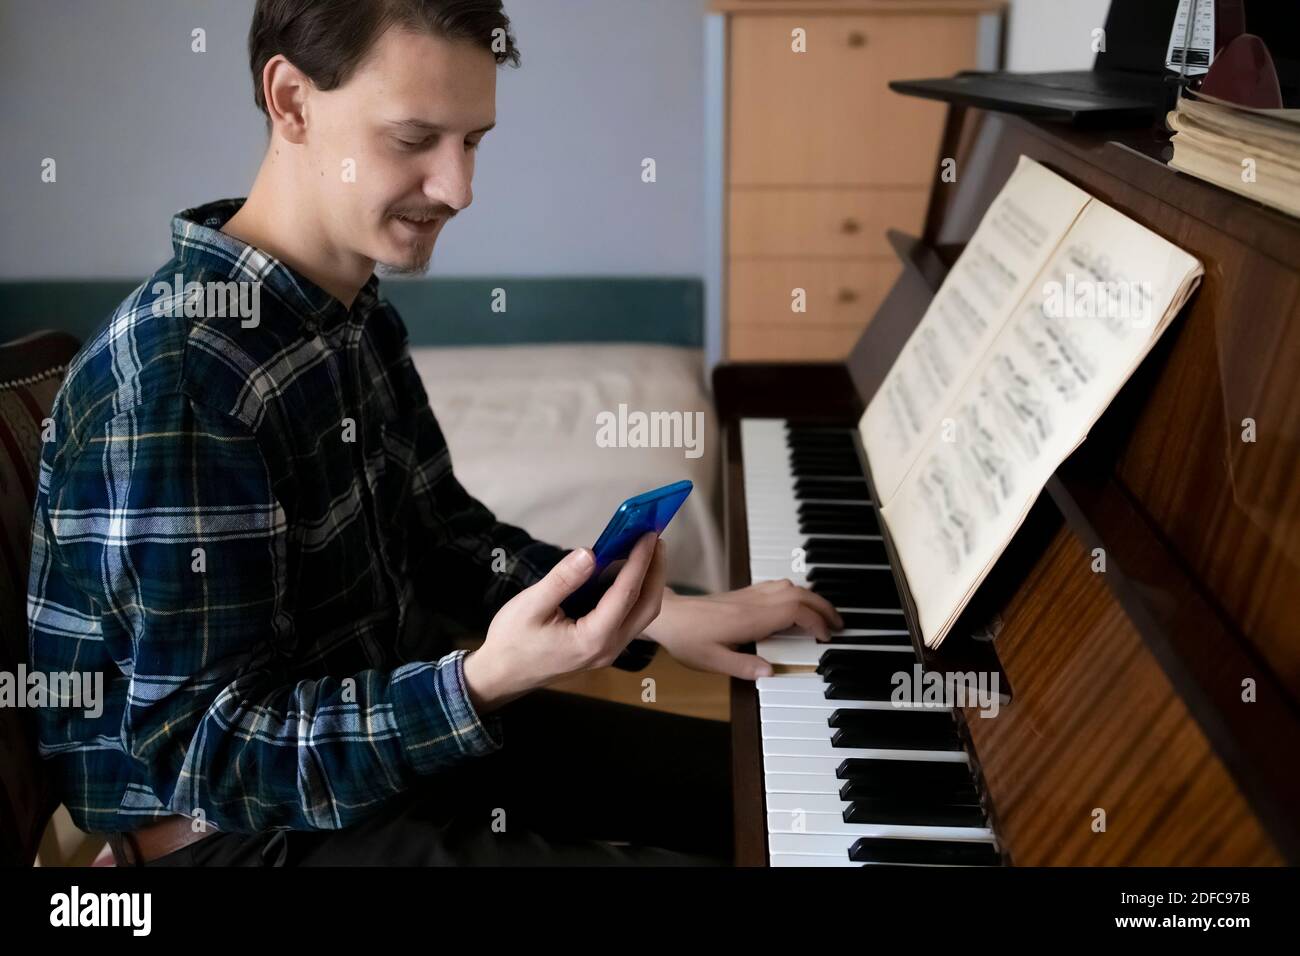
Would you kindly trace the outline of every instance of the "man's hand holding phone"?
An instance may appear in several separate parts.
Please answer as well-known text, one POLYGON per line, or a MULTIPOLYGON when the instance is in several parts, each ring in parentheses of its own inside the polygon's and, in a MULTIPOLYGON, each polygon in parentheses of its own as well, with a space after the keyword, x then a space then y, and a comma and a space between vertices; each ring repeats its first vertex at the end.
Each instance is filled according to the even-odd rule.
POLYGON ((664 544, 653 531, 642 535, 610 586, 590 613, 574 621, 559 606, 589 579, 596 565, 591 549, 573 550, 542 579, 504 604, 492 620, 483 645, 464 659, 464 677, 475 709, 485 714, 528 692, 579 672, 608 667, 634 638, 638 637, 658 616, 665 589, 667 571, 664 544))

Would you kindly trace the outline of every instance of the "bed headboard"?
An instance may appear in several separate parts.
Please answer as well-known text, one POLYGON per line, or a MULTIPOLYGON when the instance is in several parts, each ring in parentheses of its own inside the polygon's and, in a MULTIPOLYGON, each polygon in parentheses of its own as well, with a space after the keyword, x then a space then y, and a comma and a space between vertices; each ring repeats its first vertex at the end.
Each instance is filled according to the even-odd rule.
MULTIPOLYGON (((610 343, 622 342, 703 347, 703 281, 693 277, 561 277, 497 278, 469 278, 383 279, 380 290, 402 314, 413 346, 461 346, 585 342, 610 343), (492 311, 497 289, 504 290, 506 311, 492 311)), ((58 329, 84 340, 140 282, 125 280, 32 280, 0 282, 0 312, 6 337, 13 338, 41 329, 58 329)))

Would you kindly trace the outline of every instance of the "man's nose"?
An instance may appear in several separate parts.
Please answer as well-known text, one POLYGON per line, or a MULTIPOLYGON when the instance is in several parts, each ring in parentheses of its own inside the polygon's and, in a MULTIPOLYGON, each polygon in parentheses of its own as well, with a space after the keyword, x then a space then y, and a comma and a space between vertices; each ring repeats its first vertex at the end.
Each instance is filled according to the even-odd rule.
POLYGON ((450 146, 447 150, 438 150, 431 168, 426 175, 424 183, 424 194, 430 199, 444 204, 457 211, 467 208, 472 201, 473 156, 461 147, 450 146))

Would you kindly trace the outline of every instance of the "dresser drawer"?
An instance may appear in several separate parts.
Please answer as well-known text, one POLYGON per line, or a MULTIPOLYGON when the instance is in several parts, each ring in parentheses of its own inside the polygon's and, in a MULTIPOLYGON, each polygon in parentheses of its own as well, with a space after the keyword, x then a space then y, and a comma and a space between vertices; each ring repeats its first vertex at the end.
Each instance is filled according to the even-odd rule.
POLYGON ((890 80, 945 75, 977 66, 977 17, 973 15, 822 15, 811 14, 737 15, 730 17, 730 132, 729 173, 730 185, 842 185, 873 184, 928 185, 936 172, 945 105, 895 94, 886 87, 890 80), (792 30, 806 30, 807 52, 792 51, 792 30))
POLYGON ((862 333, 862 329, 848 326, 813 326, 796 328, 789 326, 752 325, 734 327, 728 332, 727 359, 733 361, 795 361, 844 360, 862 333))
POLYGON ((891 257, 893 253, 884 234, 892 227, 916 236, 922 229, 928 197, 927 191, 918 188, 882 189, 737 189, 732 189, 729 198, 728 254, 734 257, 757 256, 802 256, 891 257))
POLYGON ((773 325, 799 329, 812 326, 849 326, 861 330, 866 326, 896 278, 900 268, 897 261, 835 261, 771 259, 757 260, 734 259, 729 262, 728 311, 730 328, 747 325, 773 325), (804 289, 805 312, 792 311, 794 289, 804 289))

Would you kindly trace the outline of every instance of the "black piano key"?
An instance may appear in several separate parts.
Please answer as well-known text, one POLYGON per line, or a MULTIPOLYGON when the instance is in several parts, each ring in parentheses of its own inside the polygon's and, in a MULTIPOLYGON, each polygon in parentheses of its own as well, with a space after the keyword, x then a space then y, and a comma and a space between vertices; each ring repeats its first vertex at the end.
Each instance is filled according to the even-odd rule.
POLYGON ((905 631, 900 634, 882 634, 874 636, 833 634, 827 642, 828 645, 901 647, 911 645, 911 638, 905 631))
POLYGON ((917 660, 914 654, 895 652, 868 652, 843 649, 837 649, 832 647, 825 650, 820 656, 817 667, 817 673, 824 675, 833 672, 865 676, 891 675, 901 670, 911 674, 913 666, 917 660))
POLYGON ((808 563, 847 563, 888 565, 887 554, 882 540, 867 540, 837 539, 815 536, 807 539, 802 546, 808 563))
POLYGON ((911 675, 915 656, 899 652, 881 652, 877 653, 857 651, 830 646, 824 651, 815 671, 829 684, 836 681, 859 682, 870 682, 878 679, 887 681, 900 672, 911 675), (864 661, 860 658, 885 658, 882 663, 864 661), (852 658, 835 658, 835 654, 852 654, 852 658))
POLYGON ((852 789, 846 785, 841 788, 841 798, 847 801, 874 795, 883 796, 893 792, 932 793, 931 799, 940 799, 940 793, 947 802, 978 802, 973 796, 975 791, 968 764, 961 762, 853 757, 845 759, 837 768, 836 777, 854 785, 852 789))
POLYGON ((828 678, 824 695, 827 700, 891 701, 895 685, 887 678, 858 680, 828 678))
MULTIPOLYGON (((877 653, 839 649, 832 646, 825 654, 844 653, 859 657, 867 656, 889 658, 890 662, 877 666, 851 661, 819 662, 816 672, 820 675, 828 688, 837 684, 842 688, 863 688, 878 692, 883 688, 888 688, 892 695, 901 682, 895 675, 905 675, 908 680, 912 678, 915 659, 912 655, 895 652, 881 652, 877 653)), ((894 701, 892 696, 873 697, 862 699, 894 701)))
POLYGON ((855 523, 851 526, 839 519, 833 518, 800 516, 798 520, 799 532, 804 535, 843 534, 874 535, 879 533, 878 525, 874 521, 874 516, 869 520, 863 520, 855 523))
POLYGON ((789 458, 794 459, 800 457, 812 458, 823 457, 828 458, 839 457, 860 463, 855 446, 852 441, 834 440, 820 441, 796 441, 792 443, 787 440, 787 453, 789 458))
POLYGON ((835 608, 877 608, 887 610, 900 609, 900 602, 895 598, 889 598, 862 588, 837 582, 810 582, 808 588, 827 599, 835 608))
POLYGON ((862 477, 861 466, 845 457, 837 460, 795 461, 790 462, 791 470, 796 478, 801 477, 862 477))
POLYGON ((864 503, 844 502, 837 501, 829 502, 803 501, 797 506, 796 513, 811 517, 837 517, 852 521, 860 518, 865 514, 873 513, 870 506, 864 503))
POLYGON ((952 841, 922 840, 876 837, 863 837, 855 841, 849 852, 850 860, 863 863, 997 866, 1001 865, 1001 859, 994 845, 989 843, 952 841))
POLYGON ((821 593, 838 606, 901 609, 902 603, 891 572, 887 569, 873 569, 851 570, 846 573, 838 573, 844 569, 813 568, 808 573, 809 585, 816 593, 821 593), (850 600, 834 601, 834 597, 846 597, 850 600))
POLYGON ((853 515, 797 514, 800 531, 804 536, 831 535, 858 535, 879 537, 881 533, 879 523, 873 510, 868 507, 861 507, 853 515))
POLYGON ((810 499, 830 499, 870 503, 870 497, 865 481, 849 480, 809 479, 797 479, 794 488, 795 498, 799 500, 810 499))
POLYGON ((836 728, 831 740, 834 746, 909 750, 958 751, 963 748, 954 722, 948 711, 904 710, 893 711, 836 710, 828 720, 829 727, 836 728))
POLYGON ((802 457, 809 458, 842 458, 850 460, 856 463, 860 463, 853 441, 835 440, 826 441, 797 441, 792 443, 787 441, 787 454, 790 459, 802 457))
POLYGON ((863 568, 818 566, 814 565, 807 573, 809 580, 838 585, 855 585, 868 588, 876 586, 888 575, 888 568, 863 568))
POLYGON ((855 800, 842 812, 845 823, 868 823, 910 826, 985 827, 986 821, 982 808, 977 805, 943 805, 915 804, 908 806, 899 806, 894 800, 855 800))
POLYGON ((955 736, 950 737, 918 738, 908 734, 891 729, 883 729, 850 727, 837 729, 831 738, 833 747, 842 748, 860 748, 917 751, 957 751, 962 749, 959 739, 955 736))
POLYGON ((906 622, 904 616, 900 613, 873 611, 846 611, 841 614, 846 628, 886 630, 898 630, 906 632, 906 622))
POLYGON ((847 780, 841 785, 839 796, 845 802, 871 798, 901 801, 935 801, 956 805, 978 803, 978 795, 974 783, 968 780, 950 784, 933 782, 920 778, 916 780, 873 777, 869 778, 855 778, 847 780))
POLYGON ((843 426, 812 427, 806 426, 787 426, 785 437, 786 442, 796 444, 802 443, 839 442, 853 444, 853 433, 850 428, 843 426))

